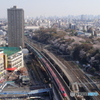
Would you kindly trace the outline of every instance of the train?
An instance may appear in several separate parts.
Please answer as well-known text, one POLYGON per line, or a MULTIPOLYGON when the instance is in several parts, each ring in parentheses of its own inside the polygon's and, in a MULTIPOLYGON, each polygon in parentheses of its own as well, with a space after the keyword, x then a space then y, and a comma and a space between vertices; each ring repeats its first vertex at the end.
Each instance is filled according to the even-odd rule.
MULTIPOLYGON (((61 92, 61 94, 64 98, 68 98, 68 96, 63 86, 57 76, 52 69, 48 63, 42 56, 38 51, 37 53, 37 49, 36 51, 33 47, 31 47, 37 55, 37 56, 39 59, 40 60, 44 63, 50 72, 54 79, 58 87, 60 92, 61 92)), ((30 46, 29 43, 28 45, 30 46)))
POLYGON ((38 53, 38 57, 46 66, 50 72, 53 77, 55 81, 58 86, 59 90, 61 93, 63 97, 67 97, 68 96, 63 86, 57 76, 52 69, 46 60, 38 53))

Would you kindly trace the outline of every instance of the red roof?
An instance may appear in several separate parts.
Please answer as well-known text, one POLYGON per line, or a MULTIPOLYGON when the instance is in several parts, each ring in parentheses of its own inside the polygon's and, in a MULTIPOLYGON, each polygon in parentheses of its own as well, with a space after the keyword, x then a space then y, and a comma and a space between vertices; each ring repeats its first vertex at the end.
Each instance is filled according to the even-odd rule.
POLYGON ((15 67, 11 68, 7 68, 6 70, 12 71, 18 69, 15 67))

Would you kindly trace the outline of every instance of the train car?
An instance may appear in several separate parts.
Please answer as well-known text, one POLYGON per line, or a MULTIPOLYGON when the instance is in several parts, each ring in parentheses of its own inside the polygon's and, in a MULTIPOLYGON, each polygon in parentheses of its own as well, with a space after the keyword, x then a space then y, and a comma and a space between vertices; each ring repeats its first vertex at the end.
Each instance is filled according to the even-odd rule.
POLYGON ((52 69, 45 59, 41 56, 40 57, 41 59, 45 64, 53 77, 55 81, 58 86, 59 90, 61 93, 63 97, 67 97, 67 94, 64 88, 61 83, 57 77, 57 76, 52 69))
POLYGON ((68 97, 66 92, 64 88, 61 83, 52 69, 46 60, 41 56, 39 52, 37 52, 37 50, 33 48, 34 52, 36 53, 38 57, 47 67, 53 77, 55 81, 58 86, 59 90, 61 93, 63 97, 68 97))

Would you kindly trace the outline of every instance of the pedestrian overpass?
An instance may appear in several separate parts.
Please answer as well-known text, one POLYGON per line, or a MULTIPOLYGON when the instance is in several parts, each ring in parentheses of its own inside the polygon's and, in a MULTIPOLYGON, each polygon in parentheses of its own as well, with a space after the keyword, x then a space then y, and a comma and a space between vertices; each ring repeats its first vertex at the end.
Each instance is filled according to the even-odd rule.
POLYGON ((0 86, 0 92, 2 92, 4 88, 8 85, 10 85, 14 87, 19 87, 13 83, 15 82, 13 81, 5 81, 7 82, 3 82, 0 86))
POLYGON ((36 94, 43 93, 50 92, 51 89, 49 88, 45 88, 47 89, 43 89, 33 90, 28 92, 24 91, 6 91, 0 92, 0 95, 12 95, 12 94, 16 95, 20 94, 19 95, 21 94, 26 95, 36 94))
POLYGON ((4 88, 8 85, 10 85, 17 88, 19 87, 16 85, 15 84, 13 81, 7 81, 9 82, 4 82, 4 83, 0 85, 0 95, 13 95, 11 94, 18 95, 18 94, 21 95, 19 94, 24 95, 29 95, 34 94, 47 93, 48 91, 48 94, 51 90, 51 88, 40 89, 29 91, 3 91, 4 88))

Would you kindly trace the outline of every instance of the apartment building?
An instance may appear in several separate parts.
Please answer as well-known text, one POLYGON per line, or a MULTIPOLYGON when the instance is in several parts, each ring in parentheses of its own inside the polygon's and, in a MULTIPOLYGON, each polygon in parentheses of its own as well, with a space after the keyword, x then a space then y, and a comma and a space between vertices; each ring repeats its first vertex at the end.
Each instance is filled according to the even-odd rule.
POLYGON ((6 56, 5 57, 5 64, 4 62, 5 66, 7 65, 7 67, 4 67, 7 71, 12 71, 17 70, 23 67, 23 54, 20 48, 16 47, 0 47, 0 49, 2 49, 3 50, 5 55, 8 55, 6 56))
POLYGON ((9 47, 19 47, 19 46, 23 47, 24 45, 24 10, 16 7, 15 5, 14 7, 7 10, 8 14, 8 43, 9 47))

